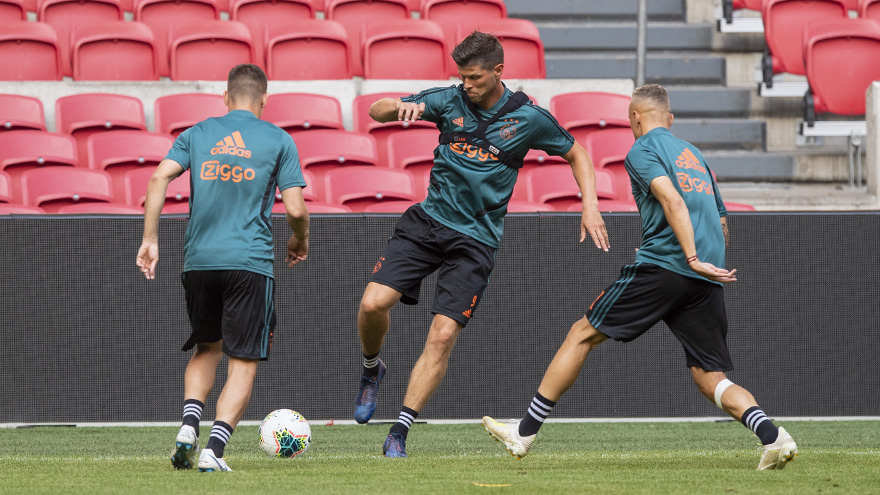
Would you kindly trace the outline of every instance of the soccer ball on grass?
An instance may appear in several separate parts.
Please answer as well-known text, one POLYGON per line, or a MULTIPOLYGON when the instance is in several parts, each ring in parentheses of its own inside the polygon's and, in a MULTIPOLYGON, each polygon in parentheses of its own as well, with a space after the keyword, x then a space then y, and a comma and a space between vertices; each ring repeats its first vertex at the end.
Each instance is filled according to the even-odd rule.
POLYGON ((260 439, 260 447, 271 457, 292 458, 306 451, 311 441, 310 426, 304 417, 295 411, 288 409, 279 409, 268 414, 262 422, 259 429, 260 439))

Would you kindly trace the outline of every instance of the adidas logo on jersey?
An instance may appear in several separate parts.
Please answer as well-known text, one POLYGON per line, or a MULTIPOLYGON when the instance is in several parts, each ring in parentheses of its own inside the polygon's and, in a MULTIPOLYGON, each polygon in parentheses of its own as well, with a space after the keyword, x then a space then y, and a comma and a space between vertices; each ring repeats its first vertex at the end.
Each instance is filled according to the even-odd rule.
POLYGON ((464 121, 463 117, 459 117, 452 120, 452 121, 456 126, 460 127, 464 127, 464 121))
POLYGON ((246 149, 245 144, 239 131, 235 131, 230 136, 226 136, 223 140, 217 142, 211 150, 211 155, 233 155, 247 158, 251 158, 251 151, 246 149))

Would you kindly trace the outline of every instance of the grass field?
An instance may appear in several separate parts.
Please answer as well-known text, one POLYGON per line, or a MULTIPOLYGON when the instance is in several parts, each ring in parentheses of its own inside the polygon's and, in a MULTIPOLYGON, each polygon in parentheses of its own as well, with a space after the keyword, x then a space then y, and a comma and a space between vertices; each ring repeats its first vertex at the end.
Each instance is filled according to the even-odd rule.
MULTIPOLYGON (((415 424, 407 445, 409 459, 384 459, 380 448, 389 426, 313 426, 313 442, 303 457, 291 460, 269 459, 258 448, 256 426, 238 427, 225 453, 233 473, 199 473, 195 470, 174 471, 168 458, 177 427, 44 427, 0 430, 0 493, 156 493, 230 493, 258 495, 272 493, 406 494, 461 493, 499 494, 528 493, 711 494, 715 493, 880 494, 880 421, 791 421, 783 423, 798 443, 800 454, 784 471, 754 471, 760 454, 755 437, 739 423, 549 423, 543 428, 530 455, 520 460, 513 459, 476 424, 415 424)), ((207 424, 202 427, 203 436, 211 429, 207 424)))

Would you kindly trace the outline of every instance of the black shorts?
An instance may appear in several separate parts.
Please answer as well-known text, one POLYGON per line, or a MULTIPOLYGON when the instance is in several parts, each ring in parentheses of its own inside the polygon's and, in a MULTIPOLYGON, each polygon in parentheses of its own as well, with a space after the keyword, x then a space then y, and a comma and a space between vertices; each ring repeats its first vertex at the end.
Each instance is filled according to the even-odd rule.
POLYGON ((707 371, 728 371, 734 369, 726 343, 727 321, 722 287, 714 283, 684 276, 649 263, 636 263, 622 268, 620 278, 601 293, 589 308, 587 318, 595 328, 612 339, 627 342, 633 340, 662 320, 666 323, 685 350, 687 366, 695 366, 707 371))
POLYGON ((209 271, 188 271, 180 275, 185 289, 188 314, 193 332, 181 350, 188 351, 198 343, 223 341, 223 352, 229 356, 238 358, 266 360, 271 349, 276 320, 274 306, 274 279, 265 275, 243 270, 213 270, 209 271))
POLYGON ((393 288, 403 294, 400 302, 413 305, 418 303, 422 279, 439 269, 437 286, 432 313, 447 316, 466 326, 477 307, 485 289, 494 266, 496 249, 441 224, 425 213, 416 203, 406 211, 397 222, 394 233, 374 269, 370 281, 393 288))

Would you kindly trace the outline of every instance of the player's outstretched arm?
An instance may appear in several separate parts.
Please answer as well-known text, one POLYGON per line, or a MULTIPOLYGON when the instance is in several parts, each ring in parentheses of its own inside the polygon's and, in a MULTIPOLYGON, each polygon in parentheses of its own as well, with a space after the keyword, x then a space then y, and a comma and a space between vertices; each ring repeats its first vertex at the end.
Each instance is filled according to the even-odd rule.
POLYGON ((574 143, 571 149, 563 157, 569 162, 575 179, 578 184, 581 193, 583 205, 580 233, 580 242, 584 241, 588 233, 597 247, 607 252, 610 248, 610 243, 605 225, 598 208, 595 174, 591 160, 586 150, 579 143, 574 143))
POLYGON ((288 268, 298 263, 307 259, 309 247, 309 214, 303 196, 301 187, 292 187, 281 191, 282 200, 285 206, 287 222, 292 231, 291 235, 288 242, 288 252, 286 257, 286 261, 288 268))
POLYGON ((420 118, 425 109, 425 103, 402 102, 399 98, 384 98, 377 101, 370 107, 369 114, 375 121, 382 123, 393 121, 416 121, 420 118))
POLYGON ((168 184, 175 178, 184 172, 183 167, 174 160, 164 159, 159 165, 148 183, 145 206, 144 228, 142 244, 138 251, 136 263, 146 279, 151 280, 155 278, 155 270, 158 260, 158 228, 161 211, 164 204, 168 184))
POLYGON ((731 282, 736 281, 735 270, 727 270, 699 260, 695 244, 693 228, 688 209, 683 199, 669 177, 663 176, 654 179, 650 184, 651 192, 661 204, 666 218, 682 248, 683 254, 692 270, 707 279, 720 282, 731 282))

